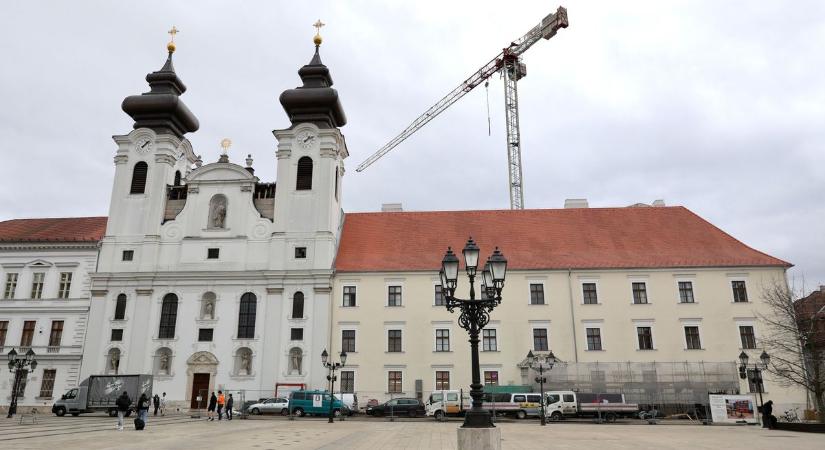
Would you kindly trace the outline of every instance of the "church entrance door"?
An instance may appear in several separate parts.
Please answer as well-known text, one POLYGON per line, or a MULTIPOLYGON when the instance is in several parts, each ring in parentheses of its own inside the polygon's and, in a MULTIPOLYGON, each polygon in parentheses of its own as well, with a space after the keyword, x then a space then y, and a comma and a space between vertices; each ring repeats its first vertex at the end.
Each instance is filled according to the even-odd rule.
POLYGON ((209 392, 210 373, 195 373, 193 376, 190 409, 201 409, 207 405, 209 392), (201 400, 198 401, 199 396, 201 400))

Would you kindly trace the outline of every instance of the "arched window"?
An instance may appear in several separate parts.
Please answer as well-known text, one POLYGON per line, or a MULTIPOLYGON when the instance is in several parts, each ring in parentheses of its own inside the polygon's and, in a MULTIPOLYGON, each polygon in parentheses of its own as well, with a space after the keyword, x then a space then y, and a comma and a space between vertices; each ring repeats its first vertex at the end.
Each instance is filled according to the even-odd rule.
POLYGON ((162 302, 161 311, 159 332, 158 337, 161 339, 171 339, 175 337, 176 317, 177 315, 178 299, 175 294, 170 293, 165 295, 162 302))
POLYGON ((124 320, 125 316, 126 304, 127 298, 125 294, 119 294, 116 301, 115 311, 114 316, 114 320, 124 320))
POLYGON ((246 293, 241 297, 238 324, 238 332, 237 337, 240 339, 250 339, 254 338, 256 317, 256 296, 251 293, 246 293))
POLYGON ((143 194, 145 191, 146 182, 148 170, 148 166, 146 162, 141 161, 134 165, 132 180, 131 183, 130 194, 143 194))
POLYGON ((296 292, 293 297, 292 312, 292 318, 295 319, 299 318, 303 318, 304 312, 304 296, 302 292, 296 292))
POLYGON ((173 186, 180 186, 181 184, 181 172, 176 170, 173 183, 173 186))
POLYGON ((311 158, 304 156, 299 159, 298 163, 296 183, 296 190, 312 190, 312 182, 313 162, 311 158))

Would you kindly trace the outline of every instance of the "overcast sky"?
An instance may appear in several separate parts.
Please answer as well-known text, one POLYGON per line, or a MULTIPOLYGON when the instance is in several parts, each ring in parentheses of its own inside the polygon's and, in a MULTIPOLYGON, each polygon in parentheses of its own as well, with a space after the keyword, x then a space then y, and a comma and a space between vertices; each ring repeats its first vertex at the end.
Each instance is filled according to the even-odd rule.
MULTIPOLYGON (((282 91, 301 84, 296 70, 311 59, 314 20, 323 19, 321 56, 332 74, 349 120, 344 128, 350 153, 344 184, 345 211, 376 211, 386 202, 402 202, 405 210, 500 209, 509 208, 502 80, 494 75, 488 91, 480 86, 365 172, 355 173, 355 167, 449 91, 558 6, 546 1, 251 2, 165 1, 130 2, 52 1, 0 2, 0 218, 107 215, 116 147, 110 136, 130 132, 133 121, 119 108, 124 97, 148 91, 144 75, 163 66, 168 28, 178 27, 175 68, 189 89, 182 98, 200 120, 201 130, 188 136, 205 162, 216 161, 223 136, 232 138, 231 159, 240 163, 251 152, 261 181, 275 181, 275 140, 270 131, 290 125, 277 99, 282 91), (488 137, 487 101, 492 127, 488 137)), ((558 208, 566 198, 587 198, 592 207, 622 206, 662 198, 669 205, 685 206, 752 247, 794 263, 793 276, 804 277, 809 290, 825 279, 825 1, 724 1, 565 1, 571 25, 549 41, 541 40, 525 54, 528 76, 519 82, 525 201, 527 208, 558 208)))

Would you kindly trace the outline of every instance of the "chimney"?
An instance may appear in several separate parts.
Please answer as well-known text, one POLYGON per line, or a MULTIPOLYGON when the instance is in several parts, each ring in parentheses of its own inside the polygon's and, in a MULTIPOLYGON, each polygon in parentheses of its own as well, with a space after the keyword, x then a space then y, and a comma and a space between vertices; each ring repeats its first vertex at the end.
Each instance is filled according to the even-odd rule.
POLYGON ((564 205, 564 209, 583 208, 587 208, 589 207, 587 199, 566 199, 564 205))
POLYGON ((652 204, 653 207, 662 207, 666 206, 666 205, 663 199, 656 199, 658 200, 654 200, 652 204))
POLYGON ((384 212, 403 212, 402 203, 384 203, 381 207, 381 211, 384 212))

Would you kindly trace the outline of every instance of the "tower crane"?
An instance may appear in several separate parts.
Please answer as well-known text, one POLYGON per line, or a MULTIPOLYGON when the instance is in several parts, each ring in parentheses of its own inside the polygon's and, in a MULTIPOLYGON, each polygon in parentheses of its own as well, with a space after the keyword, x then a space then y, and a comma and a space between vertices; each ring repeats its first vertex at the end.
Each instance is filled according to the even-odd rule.
POLYGON ((556 35, 558 29, 568 27, 567 9, 560 6, 557 11, 548 15, 524 35, 505 48, 497 55, 416 119, 399 134, 359 165, 355 171, 361 172, 386 154, 476 87, 498 72, 502 73, 505 90, 505 110, 510 200, 510 209, 524 209, 524 204, 518 102, 517 81, 526 75, 526 66, 520 57, 541 38, 549 39, 556 35))

